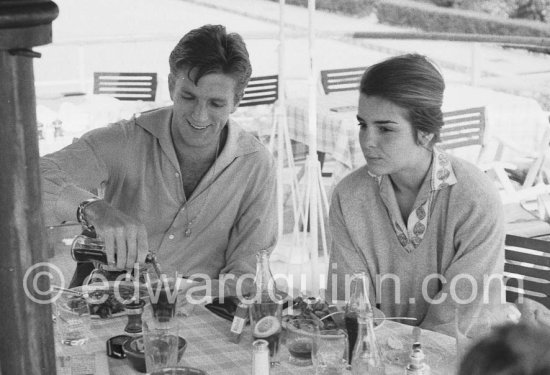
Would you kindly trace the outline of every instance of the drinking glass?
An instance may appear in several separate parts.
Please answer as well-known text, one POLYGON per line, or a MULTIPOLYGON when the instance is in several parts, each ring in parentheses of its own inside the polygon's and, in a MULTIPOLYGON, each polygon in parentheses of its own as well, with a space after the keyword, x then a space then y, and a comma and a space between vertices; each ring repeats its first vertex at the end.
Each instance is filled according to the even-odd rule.
POLYGON ((491 332, 492 322, 490 311, 486 308, 482 308, 474 310, 459 306, 456 311, 455 318, 455 332, 457 344, 457 363, 459 363, 469 348, 479 340, 491 332))
POLYGON ((90 317, 88 304, 85 298, 63 293, 55 301, 54 309, 55 313, 57 330, 61 341, 64 345, 82 345, 88 341, 90 334, 90 317))
POLYGON ((145 353, 146 369, 148 373, 168 367, 172 367, 176 365, 178 361, 178 326, 173 319, 171 322, 143 322, 143 333, 145 348, 145 353))
POLYGON ((333 330, 320 330, 319 334, 314 336, 312 351, 312 360, 316 375, 342 375, 347 365, 348 351, 348 338, 346 332, 340 329, 335 329, 333 330))
POLYGON ((319 322, 312 319, 291 319, 286 326, 287 330, 286 335, 286 343, 289 353, 289 363, 299 366, 307 366, 312 365, 311 355, 314 337, 319 334, 319 322))

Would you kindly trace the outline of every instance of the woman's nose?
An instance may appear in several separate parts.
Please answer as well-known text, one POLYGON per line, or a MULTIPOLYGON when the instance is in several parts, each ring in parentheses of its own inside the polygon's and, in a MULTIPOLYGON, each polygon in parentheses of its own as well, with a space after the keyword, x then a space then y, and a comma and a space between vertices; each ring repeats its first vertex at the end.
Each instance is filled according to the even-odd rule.
POLYGON ((365 128, 361 128, 359 136, 360 138, 360 142, 363 146, 368 147, 376 147, 377 143, 377 135, 373 128, 374 127, 363 127, 365 128))

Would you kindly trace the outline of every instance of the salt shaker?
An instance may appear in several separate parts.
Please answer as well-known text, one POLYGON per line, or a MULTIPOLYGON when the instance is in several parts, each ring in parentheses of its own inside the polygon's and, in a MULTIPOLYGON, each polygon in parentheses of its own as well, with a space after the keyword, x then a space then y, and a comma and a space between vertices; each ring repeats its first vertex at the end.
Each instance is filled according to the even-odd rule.
POLYGON ((268 342, 262 339, 258 339, 253 342, 252 347, 252 375, 268 375, 270 370, 269 353, 268 342))

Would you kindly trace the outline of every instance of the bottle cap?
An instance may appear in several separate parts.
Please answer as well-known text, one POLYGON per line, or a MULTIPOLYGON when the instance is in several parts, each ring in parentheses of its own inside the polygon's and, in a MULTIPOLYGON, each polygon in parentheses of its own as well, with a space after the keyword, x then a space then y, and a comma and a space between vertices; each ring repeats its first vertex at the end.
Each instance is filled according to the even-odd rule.
POLYGON ((255 340, 252 345, 253 352, 260 352, 269 350, 267 341, 262 339, 257 339, 259 340, 255 340))
POLYGON ((126 341, 132 337, 125 335, 119 335, 109 338, 106 343, 106 350, 109 357, 118 359, 122 359, 126 357, 125 353, 123 349, 123 346, 126 341))

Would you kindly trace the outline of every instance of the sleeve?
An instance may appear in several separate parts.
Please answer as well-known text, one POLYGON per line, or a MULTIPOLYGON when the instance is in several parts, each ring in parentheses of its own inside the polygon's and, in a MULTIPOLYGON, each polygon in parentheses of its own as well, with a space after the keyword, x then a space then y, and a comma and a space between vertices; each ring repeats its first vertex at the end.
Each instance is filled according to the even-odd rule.
POLYGON ((369 290, 369 295, 374 297, 374 291, 372 279, 366 266, 366 260, 351 238, 343 211, 342 202, 342 196, 337 188, 333 194, 329 214, 329 218, 331 238, 329 267, 328 270, 327 285, 325 297, 325 301, 342 301, 348 299, 346 295, 350 293, 346 288, 353 273, 364 271, 371 280, 369 290))
POLYGON ((465 210, 457 207, 450 207, 449 215, 453 215, 459 218, 456 224, 454 236, 455 254, 449 266, 442 273, 442 288, 432 301, 438 301, 431 304, 427 313, 420 326, 427 329, 446 331, 445 327, 450 328, 448 323, 454 322, 456 310, 459 304, 462 312, 469 310, 473 312, 481 308, 482 304, 496 316, 505 301, 502 280, 504 264, 504 215, 502 205, 496 192, 491 189, 484 192, 478 191, 475 200, 470 198, 469 209, 465 210))
POLYGON ((273 158, 269 155, 265 155, 268 161, 264 163, 260 160, 255 161, 264 165, 257 168, 258 172, 251 176, 248 188, 250 192, 245 192, 242 206, 237 219, 231 228, 226 253, 226 264, 219 274, 233 274, 236 278, 246 274, 255 275, 256 252, 261 249, 267 249, 271 252, 276 245, 278 232, 276 171, 273 158))
POLYGON ((45 156, 40 159, 40 165, 44 212, 46 225, 55 225, 63 222, 76 220, 76 209, 81 202, 96 195, 92 193, 108 180, 111 166, 121 159, 121 142, 125 142, 121 129, 112 126, 93 130, 85 134, 79 139, 61 150, 45 156))

